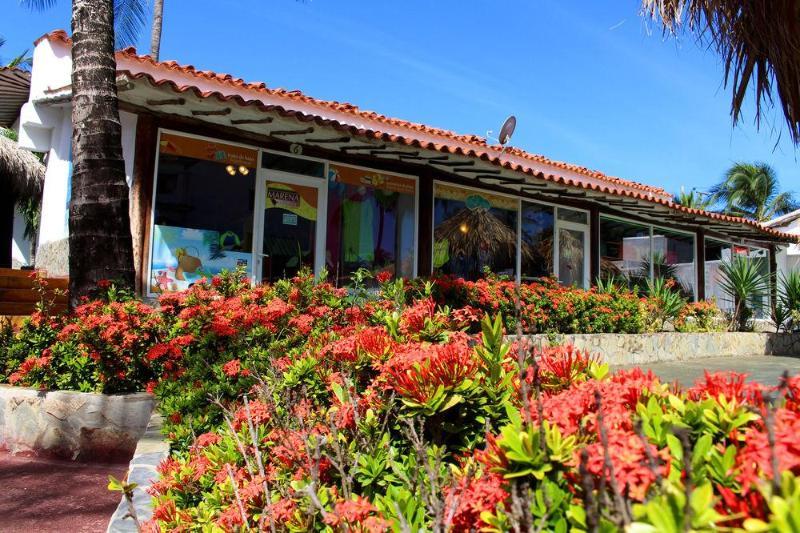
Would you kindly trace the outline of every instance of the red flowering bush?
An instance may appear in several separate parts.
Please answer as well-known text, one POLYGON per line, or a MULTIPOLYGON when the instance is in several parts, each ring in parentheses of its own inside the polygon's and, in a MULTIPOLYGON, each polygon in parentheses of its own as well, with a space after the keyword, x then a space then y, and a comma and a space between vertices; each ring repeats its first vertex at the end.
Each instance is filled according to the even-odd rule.
POLYGON ((637 331, 642 328, 640 300, 632 294, 607 294, 559 287, 550 281, 521 286, 518 316, 514 285, 499 279, 465 282, 448 278, 425 284, 380 276, 378 289, 343 290, 305 274, 267 286, 253 287, 238 273, 194 285, 188 292, 163 295, 156 310, 107 288, 103 299, 86 303, 72 315, 56 318, 37 313, 9 343, 3 366, 6 380, 26 385, 112 391, 147 389, 156 394, 174 452, 161 466, 152 491, 156 510, 149 530, 390 531, 421 530, 672 531, 744 527, 762 531, 791 521, 800 504, 800 448, 795 441, 800 427, 800 381, 794 377, 774 388, 752 383, 737 374, 710 374, 685 391, 662 383, 653 375, 636 369, 612 373, 598 358, 569 346, 538 349, 523 342, 507 345, 504 334, 516 330, 516 315, 523 331, 637 331))
POLYGON ((140 391, 144 382, 152 381, 158 370, 143 357, 153 344, 166 334, 160 315, 152 308, 115 289, 114 285, 107 285, 98 298, 78 306, 72 315, 55 317, 38 312, 31 317, 15 337, 15 341, 6 351, 6 368, 9 372, 7 379, 9 383, 40 388, 119 393, 140 391))
MULTIPOLYGON (((167 460, 152 491, 158 510, 156 521, 161 530, 183 530, 210 523, 225 531, 242 527, 275 531, 324 530, 386 531, 399 530, 505 531, 510 530, 622 530, 628 523, 643 531, 661 531, 665 520, 682 525, 688 508, 695 531, 776 521, 783 508, 764 494, 774 493, 772 464, 785 473, 785 486, 776 497, 800 506, 800 491, 792 492, 794 475, 800 475, 800 450, 793 437, 800 429, 794 380, 772 390, 746 381, 737 374, 711 374, 684 392, 661 383, 653 374, 636 369, 613 373, 596 358, 570 347, 538 348, 505 345, 501 321, 483 320, 481 336, 452 330, 442 331, 443 341, 431 342, 418 339, 418 327, 396 328, 401 321, 381 312, 366 316, 348 311, 357 324, 339 323, 305 344, 300 359, 275 358, 260 384, 249 387, 249 400, 231 407, 222 424, 167 460), (769 393, 779 396, 774 408, 765 399, 769 393), (684 494, 695 493, 687 505, 684 494), (519 356, 526 371, 519 371, 519 356)), ((414 315, 434 319, 437 309, 414 315)))
MULTIPOLYGON (((455 309, 469 309, 478 321, 485 314, 492 315, 501 314, 509 331, 516 331, 518 315, 522 332, 527 333, 638 333, 644 330, 642 301, 634 292, 621 290, 613 294, 601 293, 595 288, 588 290, 559 284, 557 280, 549 278, 539 282, 521 284, 518 289, 513 281, 492 277, 474 281, 445 276, 436 278, 433 283, 434 295, 439 303, 455 309), (519 304, 519 313, 517 313, 517 300, 519 304)), ((411 283, 425 283, 415 280, 411 283)))
POLYGON ((709 301, 689 302, 682 308, 674 323, 675 329, 682 332, 701 332, 724 331, 728 328, 722 314, 715 301, 709 301))

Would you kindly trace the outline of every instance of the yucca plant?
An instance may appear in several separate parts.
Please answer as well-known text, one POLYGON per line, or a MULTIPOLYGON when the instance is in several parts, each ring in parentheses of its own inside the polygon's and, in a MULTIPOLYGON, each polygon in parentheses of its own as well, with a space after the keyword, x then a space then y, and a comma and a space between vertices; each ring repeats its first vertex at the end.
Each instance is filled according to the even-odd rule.
POLYGON ((742 256, 736 256, 730 261, 723 261, 720 266, 721 279, 720 284, 723 291, 733 300, 734 306, 729 329, 733 329, 737 331, 747 331, 749 322, 755 311, 763 309, 766 305, 765 300, 769 293, 770 287, 770 281, 769 276, 763 274, 762 269, 763 258, 749 258, 742 256))
POLYGON ((777 329, 783 328, 787 331, 791 331, 800 328, 800 322, 798 322, 798 316, 800 316, 800 271, 794 270, 786 274, 779 275, 777 298, 774 315, 774 321, 777 329))

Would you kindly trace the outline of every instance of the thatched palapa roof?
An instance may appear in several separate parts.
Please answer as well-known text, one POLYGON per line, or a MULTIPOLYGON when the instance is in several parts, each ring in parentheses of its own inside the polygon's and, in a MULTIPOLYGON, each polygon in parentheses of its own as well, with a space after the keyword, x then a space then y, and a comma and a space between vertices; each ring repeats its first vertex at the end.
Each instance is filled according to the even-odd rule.
POLYGON ((45 167, 34 154, 19 147, 17 143, 0 134, 0 189, 10 188, 16 194, 22 196, 37 196, 41 194, 45 176, 45 167))
MULTIPOLYGON (((445 239, 449 240, 449 251, 451 256, 477 257, 481 250, 489 252, 492 257, 498 258, 502 257, 515 258, 517 241, 515 231, 508 227, 488 210, 480 208, 476 209, 464 208, 446 220, 436 227, 434 237, 438 241, 445 239)), ((523 257, 530 257, 532 252, 529 246, 523 242, 522 251, 523 257)))
POLYGON ((771 106, 775 99, 781 107, 793 141, 800 145, 800 0, 762 0, 754 1, 732 0, 642 0, 644 12, 662 22, 668 32, 676 32, 684 26, 696 34, 699 40, 715 49, 723 60, 725 84, 732 87, 732 114, 734 121, 738 120, 748 90, 754 93, 756 100, 756 119, 760 120, 764 113, 764 108, 771 106))

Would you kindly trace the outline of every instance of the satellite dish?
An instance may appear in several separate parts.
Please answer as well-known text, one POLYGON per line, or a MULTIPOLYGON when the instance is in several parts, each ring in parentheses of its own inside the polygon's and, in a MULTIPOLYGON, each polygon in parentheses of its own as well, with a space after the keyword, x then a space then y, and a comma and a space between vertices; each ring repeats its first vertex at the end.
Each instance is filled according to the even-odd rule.
POLYGON ((506 145, 511 138, 515 130, 516 124, 516 120, 515 116, 511 115, 506 119, 501 128, 498 140, 501 145, 506 145))

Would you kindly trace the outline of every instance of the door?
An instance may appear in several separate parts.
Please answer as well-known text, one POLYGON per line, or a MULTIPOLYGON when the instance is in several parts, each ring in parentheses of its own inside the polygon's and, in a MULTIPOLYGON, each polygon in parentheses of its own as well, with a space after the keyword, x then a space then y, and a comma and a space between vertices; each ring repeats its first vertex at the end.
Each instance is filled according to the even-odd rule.
POLYGON ((584 229, 579 229, 560 227, 558 240, 559 244, 558 265, 559 281, 563 284, 569 286, 576 286, 584 288, 588 285, 587 258, 586 247, 587 249, 587 233, 584 229))
POLYGON ((589 288, 589 233, 588 216, 585 212, 558 207, 556 224, 556 263, 558 278, 563 285, 589 288))
POLYGON ((293 277, 305 266, 318 275, 323 265, 324 243, 323 231, 325 216, 325 181, 317 178, 287 174, 271 170, 263 170, 259 177, 259 219, 258 226, 260 232, 255 245, 256 267, 255 278, 258 283, 273 283, 280 279, 293 277))

